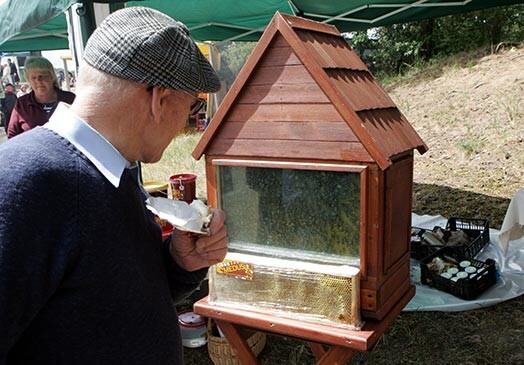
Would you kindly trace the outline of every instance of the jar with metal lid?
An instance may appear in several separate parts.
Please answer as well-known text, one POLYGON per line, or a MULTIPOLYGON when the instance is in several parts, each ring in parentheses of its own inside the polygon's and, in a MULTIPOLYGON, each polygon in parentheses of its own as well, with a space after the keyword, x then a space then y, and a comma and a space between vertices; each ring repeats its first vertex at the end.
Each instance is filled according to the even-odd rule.
POLYGON ((207 343, 207 335, 205 319, 201 316, 191 311, 185 311, 178 314, 178 319, 181 331, 182 338, 182 342, 183 346, 191 348, 201 347, 207 343))

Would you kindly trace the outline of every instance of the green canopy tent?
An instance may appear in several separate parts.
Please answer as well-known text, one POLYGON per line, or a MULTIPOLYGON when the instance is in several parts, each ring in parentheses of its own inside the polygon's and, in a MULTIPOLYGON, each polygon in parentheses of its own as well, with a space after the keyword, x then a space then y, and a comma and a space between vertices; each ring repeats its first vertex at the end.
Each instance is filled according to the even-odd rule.
POLYGON ((67 24, 64 11, 72 5, 76 0, 31 1, 29 0, 12 0, 8 1, 0 1, 0 43, 4 43, 0 46, 0 51, 5 52, 14 52, 40 50, 65 49, 69 47, 68 39, 67 24))
POLYGON ((56 17, 39 26, 22 33, 13 40, 7 42, 0 46, 0 51, 7 52, 16 52, 31 51, 46 50, 65 49, 69 48, 67 25, 66 19, 64 15, 56 17))
POLYGON ((335 0, 325 1, 303 0, 294 0, 293 2, 300 16, 335 25, 342 32, 366 29, 379 26, 415 21, 453 14, 473 11, 493 7, 512 5, 524 2, 524 1, 498 0, 464 0, 460 1, 446 0, 384 0, 380 1, 368 0, 335 0))
POLYGON ((228 40, 251 41, 258 40, 266 26, 277 10, 283 13, 296 15, 335 25, 342 32, 358 30, 397 23, 401 23, 492 7, 524 3, 522 0, 467 0, 463 1, 433 0, 334 0, 327 1, 309 0, 260 0, 253 2, 238 0, 172 1, 155 0, 129 1, 126 6, 139 5, 146 6, 160 10, 183 22, 189 27, 191 34, 196 40, 207 41, 221 41, 228 40))
MULTIPOLYGON (((202 41, 220 41, 229 40, 252 41, 258 39, 276 11, 289 14, 293 14, 336 25, 339 30, 344 32, 397 23, 406 22, 493 7, 524 3, 524 0, 465 0, 461 1, 439 0, 332 0, 328 1, 308 0, 259 0, 255 1, 235 0, 192 0, 176 1, 156 0, 128 1, 125 6, 146 6, 160 10, 185 23, 189 28, 194 39, 202 41)), ((63 12, 78 0, 0 0, 0 52, 60 49, 68 48, 66 16, 63 12)), ((123 1, 97 0, 101 3, 117 3, 123 1)))

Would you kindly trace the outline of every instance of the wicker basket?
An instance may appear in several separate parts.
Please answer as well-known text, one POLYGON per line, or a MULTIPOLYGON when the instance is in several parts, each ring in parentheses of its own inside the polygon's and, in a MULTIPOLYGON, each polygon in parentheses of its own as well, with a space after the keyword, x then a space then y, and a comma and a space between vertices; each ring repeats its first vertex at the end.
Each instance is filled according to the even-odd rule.
MULTIPOLYGON (((216 365, 240 365, 240 363, 237 359, 227 339, 216 335, 218 331, 212 319, 209 319, 207 324, 208 348, 209 355, 212 361, 216 365)), ((265 346, 267 337, 265 333, 256 331, 244 331, 242 333, 244 338, 247 338, 247 343, 256 357, 258 356, 265 346)))

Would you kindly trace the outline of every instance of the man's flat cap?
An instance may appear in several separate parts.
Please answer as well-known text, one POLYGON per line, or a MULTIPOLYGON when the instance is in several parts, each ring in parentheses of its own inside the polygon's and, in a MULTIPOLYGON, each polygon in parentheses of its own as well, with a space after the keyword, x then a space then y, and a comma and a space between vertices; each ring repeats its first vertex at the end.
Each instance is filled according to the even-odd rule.
POLYGON ((94 68, 117 77, 145 84, 173 89, 180 89, 191 93, 206 92, 217 92, 220 88, 220 83, 217 75, 213 68, 190 37, 187 27, 183 24, 156 10, 143 7, 130 7, 115 12, 108 16, 94 32, 87 42, 84 53, 84 60, 94 68))

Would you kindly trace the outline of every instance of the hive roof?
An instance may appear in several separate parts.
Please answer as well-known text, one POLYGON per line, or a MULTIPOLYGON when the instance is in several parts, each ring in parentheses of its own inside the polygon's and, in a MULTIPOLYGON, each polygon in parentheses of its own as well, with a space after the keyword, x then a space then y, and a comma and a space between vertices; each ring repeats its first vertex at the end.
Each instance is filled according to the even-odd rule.
MULTIPOLYGON (((318 85, 323 98, 327 100, 352 132, 348 136, 348 142, 354 143, 355 136, 371 157, 383 170, 391 165, 395 156, 416 148, 422 155, 428 148, 389 96, 382 88, 363 62, 347 43, 334 26, 277 13, 268 27, 226 96, 210 124, 193 152, 193 156, 198 159, 204 154, 223 123, 233 114, 242 119, 241 113, 233 110, 239 100, 246 97, 245 88, 250 88, 250 92, 256 92, 256 78, 278 83, 287 78, 289 83, 294 83, 293 79, 313 79, 303 87, 311 87, 311 83, 318 85), (292 56, 286 56, 288 61, 302 65, 306 72, 298 68, 295 75, 290 70, 277 75, 270 74, 267 67, 261 71, 258 66, 263 63, 267 64, 268 52, 274 58, 279 58, 278 53, 269 46, 279 42, 291 48, 292 56), (309 75, 298 75, 301 72, 309 75)), ((279 110, 283 112, 287 109, 292 113, 293 105, 281 105, 279 110)), ((279 98, 271 93, 272 102, 278 104, 279 98)), ((311 98, 316 97, 314 88, 311 88, 311 98)), ((256 112, 245 113, 247 119, 256 112)), ((331 112, 327 108, 325 113, 331 112)))

